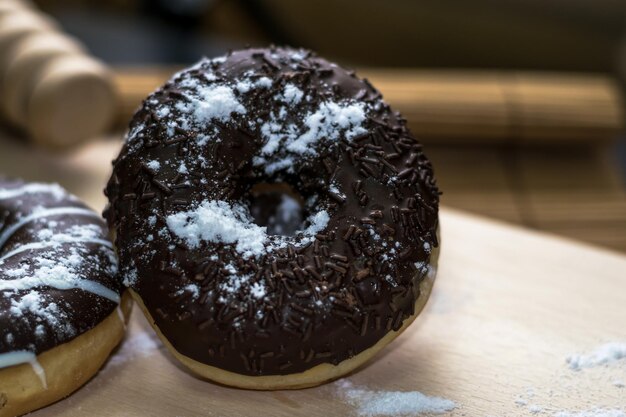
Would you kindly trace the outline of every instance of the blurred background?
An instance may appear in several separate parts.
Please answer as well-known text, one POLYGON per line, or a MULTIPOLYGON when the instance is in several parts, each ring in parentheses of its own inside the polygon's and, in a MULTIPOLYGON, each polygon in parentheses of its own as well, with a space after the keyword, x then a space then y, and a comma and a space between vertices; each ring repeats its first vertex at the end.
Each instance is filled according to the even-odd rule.
MULTIPOLYGON (((626 76, 626 2, 622 0, 346 0, 293 1, 289 0, 39 0, 20 4, 52 18, 57 30, 79 41, 86 52, 102 63, 115 90, 115 111, 103 132, 116 144, 140 100, 169 77, 172 72, 201 58, 248 45, 284 44, 307 47, 371 79, 389 103, 402 111, 433 161, 446 206, 626 252, 626 144, 623 101, 626 76)), ((100 148, 77 146, 60 158, 34 144, 47 142, 46 136, 18 123, 4 123, 0 152, 5 155, 1 169, 40 180, 52 166, 70 188, 86 187, 89 168, 85 162, 83 174, 64 168, 68 160, 80 165, 84 154, 99 155, 100 148), (30 136, 43 139, 23 142, 30 136)), ((2 62, 2 25, 10 26, 11 15, 0 14, 0 66, 2 62)), ((19 84, 4 80, 5 88, 19 84)), ((0 0, 9 4, 20 0, 0 0)))

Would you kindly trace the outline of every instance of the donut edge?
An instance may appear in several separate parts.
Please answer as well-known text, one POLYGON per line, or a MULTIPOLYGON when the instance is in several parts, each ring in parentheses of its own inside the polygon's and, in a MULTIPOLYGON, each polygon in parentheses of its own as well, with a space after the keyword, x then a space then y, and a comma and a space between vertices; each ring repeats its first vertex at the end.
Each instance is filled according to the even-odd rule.
POLYGON ((124 319, 123 323, 117 308, 95 327, 70 341, 37 355, 37 360, 46 373, 48 389, 45 389, 30 364, 23 364, 0 370, 0 417, 13 417, 25 414, 49 405, 68 396, 89 381, 100 369, 115 348, 123 339, 132 308, 132 299, 127 290, 123 295, 119 305, 124 319))
MULTIPOLYGON (((201 363, 178 352, 160 330, 139 295, 131 289, 128 289, 135 301, 162 342, 173 356, 194 374, 211 381, 227 386, 252 390, 293 390, 314 387, 337 379, 350 373, 367 362, 386 346, 406 330, 422 311, 430 297, 436 276, 441 243, 439 238, 440 245, 432 251, 429 261, 429 266, 433 273, 428 273, 420 284, 420 295, 415 303, 414 315, 405 320, 401 328, 396 331, 392 330, 380 339, 377 343, 353 357, 345 360, 336 365, 326 363, 320 364, 303 372, 283 375, 252 376, 239 374, 201 363)), ((438 228, 437 232, 438 238, 440 233, 438 228)))

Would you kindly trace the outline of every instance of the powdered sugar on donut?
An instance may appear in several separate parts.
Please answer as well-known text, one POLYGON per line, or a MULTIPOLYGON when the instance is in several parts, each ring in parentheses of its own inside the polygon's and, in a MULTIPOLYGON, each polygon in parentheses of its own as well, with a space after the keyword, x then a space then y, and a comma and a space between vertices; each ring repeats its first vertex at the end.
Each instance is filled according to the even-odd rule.
POLYGON ((253 89, 258 88, 267 88, 271 87, 272 83, 271 79, 267 77, 262 77, 254 81, 253 81, 248 78, 238 82, 235 86, 236 90, 242 93, 246 93, 253 89))
MULTIPOLYGON (((56 251, 47 251, 34 258, 33 267, 29 269, 23 268, 7 270, 7 274, 12 280, 0 280, 0 291, 26 291, 42 287, 49 287, 61 290, 77 289, 94 294, 118 303, 120 298, 116 292, 97 282, 86 279, 84 271, 89 262, 97 261, 95 256, 86 254, 83 250, 81 254, 76 247, 71 247, 69 253, 62 257, 56 251)), ((115 263, 109 266, 109 271, 113 276, 117 270, 117 264, 115 263)), ((114 255, 110 254, 109 260, 115 259, 114 255)))
POLYGON ((157 171, 159 170, 161 165, 160 162, 155 160, 150 160, 152 161, 147 162, 147 166, 151 169, 155 171, 157 171))
MULTIPOLYGON (((267 175, 273 175, 281 171, 294 172, 294 165, 305 159, 316 156, 320 147, 332 146, 341 138, 348 140, 366 132, 364 125, 368 111, 365 103, 346 99, 335 101, 329 98, 314 107, 303 91, 294 84, 286 82, 281 93, 269 98, 277 103, 267 103, 268 108, 280 108, 270 113, 269 120, 261 124, 252 118, 243 119, 249 113, 244 104, 246 95, 253 91, 270 89, 273 83, 270 78, 249 72, 237 81, 223 79, 206 68, 219 59, 201 61, 190 69, 176 74, 170 82, 176 82, 181 89, 181 94, 171 106, 176 112, 165 106, 157 107, 154 113, 166 127, 167 135, 174 139, 180 130, 188 133, 195 132, 195 145, 201 147, 220 142, 220 129, 213 123, 239 124, 252 131, 258 128, 259 132, 265 143, 253 158, 254 165, 264 170, 267 175), (203 70, 200 76, 194 72, 203 70)), ((136 125, 126 136, 132 153, 143 147, 144 126, 136 125)), ((174 161, 147 161, 149 167, 157 171, 161 163, 174 163, 174 161)))
POLYGON ((77 293, 83 300, 89 293, 102 308, 109 300, 118 304, 120 297, 118 289, 110 287, 119 267, 112 243, 106 239, 104 226, 97 213, 75 204, 76 199, 57 185, 14 182, 8 181, 1 184, 9 188, 0 188, 0 202, 2 210, 0 220, 0 301, 7 309, 6 321, 0 329, 0 352, 17 351, 37 354, 42 346, 49 346, 50 341, 62 343, 91 328, 88 320, 75 302, 77 293), (80 314, 84 317, 76 321, 76 314, 80 314))
POLYGON ((276 97, 280 100, 284 100, 287 104, 295 104, 299 103, 302 99, 304 95, 303 91, 293 84, 285 84, 283 95, 276 97))
MULTIPOLYGON (((172 106, 176 111, 171 111, 169 107, 163 106, 156 109, 155 114, 167 127, 168 136, 175 137, 178 128, 187 131, 193 129, 197 131, 197 146, 204 146, 211 141, 219 141, 219 131, 211 126, 211 122, 229 123, 234 115, 245 115, 247 110, 241 101, 241 96, 255 89, 267 89, 273 84, 269 77, 255 77, 251 74, 235 83, 222 80, 215 74, 209 71, 203 72, 199 79, 192 75, 193 70, 197 70, 205 66, 225 61, 225 56, 209 60, 205 58, 189 69, 178 73, 173 76, 171 82, 176 80, 182 89, 180 97, 172 106)), ((136 151, 143 145, 144 135, 144 126, 137 126, 129 131, 126 137, 128 142, 133 144, 131 150, 136 151)))
MULTIPOLYGON (((256 225, 251 218, 248 208, 240 204, 207 200, 191 210, 174 213, 167 217, 167 225, 170 231, 192 248, 198 248, 203 241, 216 243, 231 244, 243 256, 247 258, 260 256, 277 248, 284 247, 287 240, 283 237, 270 237, 267 232, 267 228, 256 225)), ((322 210, 310 217, 310 226, 298 233, 301 242, 307 242, 311 237, 325 228, 329 220, 329 216, 326 211, 322 210)))
POLYGON ((35 333, 35 337, 44 337, 47 328, 56 333, 58 337, 70 337, 74 335, 76 330, 67 320, 68 316, 66 312, 60 309, 58 304, 47 299, 47 297, 39 291, 35 290, 29 292, 20 298, 11 300, 11 307, 9 312, 15 320, 23 320, 25 313, 30 313, 36 317, 37 323, 35 333), (43 324, 47 325, 45 328, 43 324))
POLYGON ((171 231, 193 248, 199 247, 201 241, 216 242, 231 244, 236 244, 236 250, 248 257, 262 253, 267 239, 266 229, 251 222, 245 208, 237 204, 232 205, 224 201, 205 201, 193 210, 173 214, 167 217, 167 224, 171 231))
MULTIPOLYGON (((266 142, 259 154, 254 160, 254 166, 263 166, 266 173, 270 175, 286 168, 292 173, 294 160, 300 156, 315 156, 321 140, 331 144, 342 136, 349 140, 358 135, 366 132, 362 125, 366 118, 365 105, 361 103, 339 102, 327 101, 321 103, 316 110, 305 115, 303 125, 283 123, 284 116, 279 113, 272 112, 270 120, 261 126, 261 133, 266 142)), ((284 98, 291 104, 298 102, 302 98, 299 94, 286 87, 284 98)))
POLYGON ((229 120, 232 113, 246 114, 246 110, 241 103, 237 100, 232 89, 224 85, 204 87, 197 87, 198 98, 192 98, 189 108, 196 122, 201 123, 206 123, 212 120, 226 121, 229 120))

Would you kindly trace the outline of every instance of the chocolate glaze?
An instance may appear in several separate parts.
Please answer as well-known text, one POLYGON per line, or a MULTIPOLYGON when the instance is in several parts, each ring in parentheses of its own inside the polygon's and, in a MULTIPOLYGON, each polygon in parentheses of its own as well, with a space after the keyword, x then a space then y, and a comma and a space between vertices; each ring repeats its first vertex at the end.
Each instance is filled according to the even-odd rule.
POLYGON ((123 287, 117 278, 117 260, 111 243, 105 244, 101 242, 107 239, 108 231, 104 222, 99 215, 55 185, 25 183, 18 180, 0 178, 0 240, 5 240, 0 246, 0 354, 18 351, 25 351, 38 354, 67 342, 93 328, 114 311, 121 291, 123 287), (34 218, 18 228, 13 227, 29 216, 34 218), (89 282, 91 292, 80 288, 85 282, 89 282), (95 294, 105 292, 106 297, 95 294))
MULTIPOLYGON (((203 363, 244 375, 282 375, 304 371, 322 363, 337 364, 376 344, 389 330, 396 330, 413 314, 421 280, 427 275, 431 249, 438 245, 437 236, 439 194, 429 162, 399 114, 392 111, 375 88, 366 80, 304 50, 275 48, 239 50, 217 60, 205 60, 176 76, 146 99, 130 124, 128 139, 114 165, 113 173, 105 191, 110 203, 104 214, 116 237, 125 282, 139 294, 160 330, 180 353, 203 363), (245 258, 230 243, 202 241, 198 248, 179 238, 167 225, 168 215, 187 211, 210 199, 250 205, 250 190, 255 184, 287 182, 305 201, 317 200, 305 206, 305 215, 322 209, 331 215, 326 227, 307 243, 293 236, 285 248, 266 251, 261 257, 245 258), (366 105, 365 131, 348 138, 345 129, 337 138, 319 137, 315 154, 295 156, 288 168, 268 173, 266 165, 252 163, 265 144, 263 125, 273 118, 303 131, 306 115, 328 102, 366 105), (185 120, 190 110, 180 104, 188 103, 198 84, 206 88, 226 84, 245 110, 231 113, 226 121, 213 119, 203 124, 185 120), (235 275, 245 286, 261 283, 266 290, 261 298, 250 297, 249 288, 229 297, 219 288, 235 275), (277 104, 287 85, 296 85, 304 96, 296 107, 277 104), (244 79, 253 82, 268 76, 272 85, 243 93, 233 86, 244 79)), ((284 147, 275 152, 283 157, 289 153, 284 147)))

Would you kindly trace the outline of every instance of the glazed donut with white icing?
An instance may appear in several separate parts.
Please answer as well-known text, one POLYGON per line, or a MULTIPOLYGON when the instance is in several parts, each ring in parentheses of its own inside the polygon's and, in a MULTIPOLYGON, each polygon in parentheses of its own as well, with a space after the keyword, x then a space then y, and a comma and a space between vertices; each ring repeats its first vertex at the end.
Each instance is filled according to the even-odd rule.
POLYGON ((126 318, 130 311, 131 297, 122 294, 123 287, 117 278, 117 259, 104 222, 99 215, 57 185, 40 184, 0 178, 0 417, 11 417, 23 414, 50 404, 72 393, 95 374, 124 335, 126 318))
POLYGON ((204 61, 178 74, 145 100, 131 122, 125 145, 116 161, 106 191, 110 203, 104 215, 116 237, 122 277, 151 323, 172 354, 199 375, 232 386, 255 389, 280 389, 313 386, 344 375, 366 361, 403 331, 421 311, 431 291, 437 258, 439 194, 430 163, 398 113, 394 113, 368 81, 303 49, 274 48, 238 50, 220 58, 204 61))

